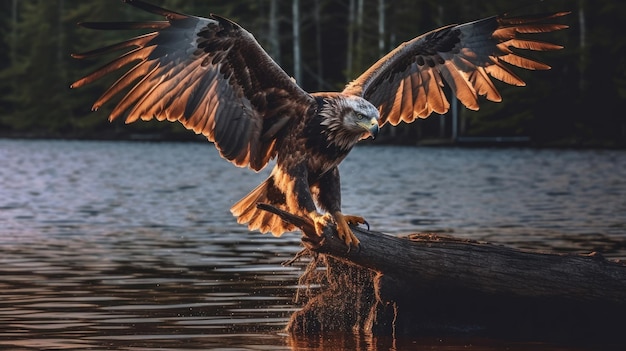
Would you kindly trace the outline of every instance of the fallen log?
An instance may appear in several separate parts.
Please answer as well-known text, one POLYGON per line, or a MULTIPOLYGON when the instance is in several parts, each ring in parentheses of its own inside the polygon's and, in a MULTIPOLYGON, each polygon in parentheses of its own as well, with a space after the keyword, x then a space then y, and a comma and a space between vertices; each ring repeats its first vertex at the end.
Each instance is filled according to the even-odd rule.
POLYGON ((337 236, 334 225, 325 226, 322 237, 317 235, 310 220, 292 215, 269 205, 259 204, 260 208, 274 213, 303 230, 303 244, 311 253, 320 254, 328 270, 320 279, 322 287, 310 298, 305 307, 292 316, 288 330, 297 334, 315 334, 326 331, 357 331, 385 335, 409 334, 427 336, 464 335, 519 339, 626 343, 624 315, 626 317, 626 265, 621 262, 607 260, 596 252, 587 255, 534 252, 510 248, 505 246, 432 234, 415 234, 401 238, 355 227, 353 231, 360 241, 359 248, 348 248, 337 236))

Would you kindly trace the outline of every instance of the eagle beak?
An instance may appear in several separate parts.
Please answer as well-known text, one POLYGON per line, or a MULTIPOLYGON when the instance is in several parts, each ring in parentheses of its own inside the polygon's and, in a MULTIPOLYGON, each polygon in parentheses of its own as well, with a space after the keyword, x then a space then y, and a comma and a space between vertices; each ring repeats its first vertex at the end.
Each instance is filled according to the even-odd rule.
MULTIPOLYGON (((376 139, 376 137, 378 134, 378 119, 374 117, 368 121, 361 120, 356 123, 358 126, 366 130, 368 134, 372 136, 372 139, 376 139)), ((367 135, 364 134, 362 138, 363 139, 367 138, 367 135)))
POLYGON ((373 118, 366 122, 359 122, 358 124, 368 132, 372 137, 374 140, 377 136, 379 131, 379 127, 377 118, 373 118))
POLYGON ((379 128, 378 121, 375 117, 370 120, 370 124, 368 130, 373 139, 377 139, 376 138, 379 132, 379 128))

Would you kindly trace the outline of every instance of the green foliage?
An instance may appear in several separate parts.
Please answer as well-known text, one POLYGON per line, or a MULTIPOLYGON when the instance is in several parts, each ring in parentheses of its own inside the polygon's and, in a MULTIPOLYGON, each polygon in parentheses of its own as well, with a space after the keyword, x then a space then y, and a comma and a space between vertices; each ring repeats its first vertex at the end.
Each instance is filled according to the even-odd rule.
MULTIPOLYGON (((562 51, 541 53, 535 57, 551 65, 554 70, 543 72, 517 72, 528 84, 522 88, 497 84, 505 100, 501 103, 482 102, 480 112, 461 111, 463 135, 488 136, 529 136, 540 144, 626 145, 626 70, 626 38, 615 28, 626 19, 626 3, 605 0, 576 2, 564 0, 537 1, 521 7, 502 0, 482 1, 386 0, 385 12, 384 53, 378 49, 378 0, 364 0, 362 26, 348 22, 349 0, 300 1, 304 78, 299 82, 306 90, 314 91, 319 88, 337 90, 398 44, 442 25, 468 21, 503 12, 532 13, 567 10, 574 12, 562 21, 572 26, 568 30, 547 35, 545 40, 565 45, 562 51), (352 70, 347 72, 348 31, 354 34, 352 70), (319 20, 314 16, 315 6, 320 6, 319 20), (317 37, 321 39, 321 48, 316 47, 317 37)), ((176 123, 137 123, 127 126, 106 121, 110 105, 95 113, 90 111, 91 104, 118 75, 76 90, 69 89, 70 83, 103 64, 110 56, 95 60, 74 60, 69 54, 89 50, 121 40, 137 33, 86 30, 75 25, 81 21, 146 20, 158 18, 116 1, 81 2, 70 0, 9 0, 0 2, 0 135, 19 135, 104 138, 125 137, 137 133, 195 137, 176 123)), ((202 16, 214 13, 231 18, 253 33, 263 46, 267 47, 269 0, 214 1, 188 0, 151 0, 156 4, 181 12, 202 16)), ((279 0, 280 56, 276 58, 290 75, 294 60, 291 51, 291 1, 279 0)), ((399 135, 439 136, 439 119, 431 118, 422 122, 400 127, 399 135)))

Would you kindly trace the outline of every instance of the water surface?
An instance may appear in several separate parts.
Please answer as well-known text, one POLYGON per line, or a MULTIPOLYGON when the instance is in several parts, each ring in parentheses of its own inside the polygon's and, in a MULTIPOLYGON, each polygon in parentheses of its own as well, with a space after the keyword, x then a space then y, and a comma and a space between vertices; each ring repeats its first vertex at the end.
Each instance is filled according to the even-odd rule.
MULTIPOLYGON (((470 349, 557 350, 557 346, 477 340, 396 340, 348 335, 330 335, 305 339, 290 337, 282 331, 291 313, 300 307, 294 300, 302 267, 280 265, 300 250, 299 233, 287 234, 279 238, 249 232, 230 215, 228 208, 267 176, 266 169, 258 174, 222 161, 209 143, 162 143, 0 140, 0 349, 29 350, 108 350, 207 350, 309 350, 470 349)), ((608 257, 626 259, 626 152, 597 150, 578 151, 568 150, 357 147, 341 166, 344 212, 363 215, 374 229, 396 234, 416 231, 437 232, 535 250, 587 253, 598 250, 608 257)))

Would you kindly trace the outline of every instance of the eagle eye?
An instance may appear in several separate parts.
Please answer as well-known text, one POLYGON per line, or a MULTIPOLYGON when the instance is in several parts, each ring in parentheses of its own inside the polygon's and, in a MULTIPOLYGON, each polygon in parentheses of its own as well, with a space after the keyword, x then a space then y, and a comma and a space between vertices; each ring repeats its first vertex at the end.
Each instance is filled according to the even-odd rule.
POLYGON ((365 117, 360 113, 357 113, 356 115, 359 120, 361 120, 365 117))

